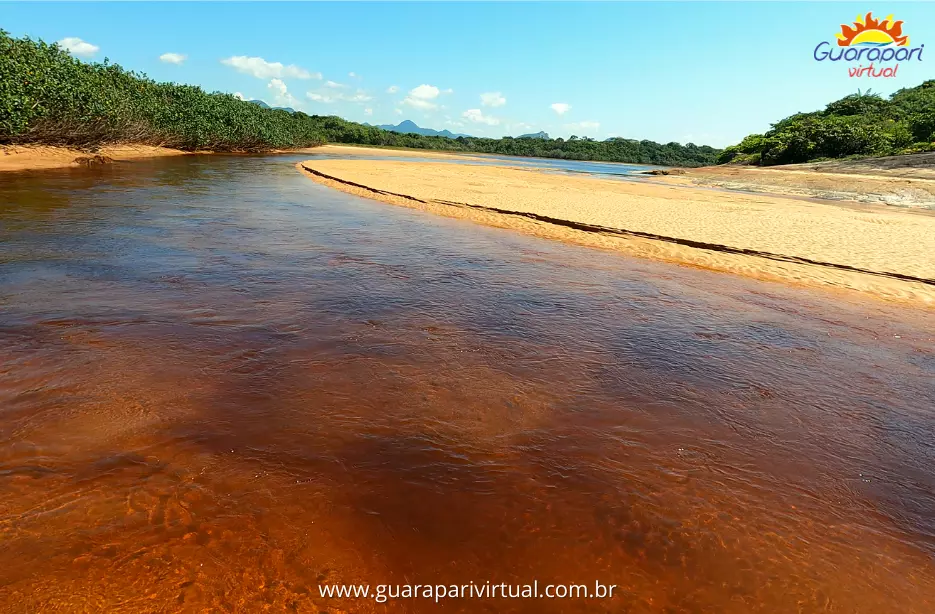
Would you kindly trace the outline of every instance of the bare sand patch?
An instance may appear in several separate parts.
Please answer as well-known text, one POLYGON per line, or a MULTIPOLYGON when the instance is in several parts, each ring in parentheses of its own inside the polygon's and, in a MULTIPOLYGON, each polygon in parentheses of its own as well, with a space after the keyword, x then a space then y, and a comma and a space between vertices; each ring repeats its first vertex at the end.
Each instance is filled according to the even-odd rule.
POLYGON ((399 149, 337 144, 328 144, 314 149, 316 152, 345 155, 356 155, 402 157, 438 158, 451 159, 472 159, 477 157, 456 152, 414 149, 399 149))
POLYGON ((130 160, 146 158, 184 155, 192 153, 175 149, 144 145, 120 145, 102 147, 94 153, 69 148, 45 146, 10 146, 0 147, 0 171, 36 170, 87 165, 87 159, 92 159, 91 164, 96 163, 92 160, 96 157, 104 158, 100 162, 111 160, 130 160))
POLYGON ((559 175, 524 169, 420 162, 341 160, 310 160, 297 166, 312 179, 343 191, 444 215, 586 245, 620 250, 635 255, 777 281, 858 291, 888 299, 935 305, 935 216, 896 208, 843 206, 756 194, 734 193, 680 185, 620 181, 559 175))

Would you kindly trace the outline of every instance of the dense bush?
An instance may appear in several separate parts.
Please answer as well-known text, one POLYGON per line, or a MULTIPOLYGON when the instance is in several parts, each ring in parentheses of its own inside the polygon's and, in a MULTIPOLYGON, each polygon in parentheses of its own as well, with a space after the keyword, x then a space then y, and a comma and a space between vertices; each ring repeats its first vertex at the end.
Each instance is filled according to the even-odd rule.
POLYGON ((870 93, 850 95, 827 105, 823 111, 797 114, 777 122, 763 135, 749 135, 741 143, 724 149, 718 157, 718 163, 739 163, 768 165, 795 163, 828 158, 884 156, 935 150, 935 80, 929 80, 916 87, 899 90, 888 99, 870 93))
POLYGON ((227 94, 205 92, 197 87, 156 82, 108 62, 91 64, 78 61, 57 46, 27 39, 15 39, 0 30, 0 143, 38 143, 89 148, 108 143, 127 142, 169 146, 188 150, 251 151, 310 146, 324 143, 324 138, 316 123, 305 115, 265 109, 227 94))
POLYGON ((616 138, 605 141, 574 137, 567 139, 497 139, 462 137, 457 139, 391 132, 329 116, 317 116, 265 108, 222 93, 207 93, 197 87, 157 82, 108 62, 85 64, 58 47, 26 38, 16 40, 0 29, 0 144, 33 143, 91 148, 110 143, 137 143, 169 146, 189 150, 248 151, 295 148, 331 142, 510 155, 668 165, 697 166, 713 164, 719 151, 711 147, 616 138))

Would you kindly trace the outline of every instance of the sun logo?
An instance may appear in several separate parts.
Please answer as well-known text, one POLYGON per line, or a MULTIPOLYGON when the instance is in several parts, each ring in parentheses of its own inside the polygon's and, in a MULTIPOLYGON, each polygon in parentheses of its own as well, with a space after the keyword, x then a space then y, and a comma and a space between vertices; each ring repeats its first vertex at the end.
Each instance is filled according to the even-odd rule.
POLYGON ((864 18, 859 14, 853 26, 841 25, 842 32, 836 35, 838 47, 847 47, 863 46, 870 47, 882 47, 891 45, 902 46, 909 46, 909 36, 902 36, 902 27, 903 21, 894 21, 891 14, 881 21, 874 18, 869 11, 864 18))

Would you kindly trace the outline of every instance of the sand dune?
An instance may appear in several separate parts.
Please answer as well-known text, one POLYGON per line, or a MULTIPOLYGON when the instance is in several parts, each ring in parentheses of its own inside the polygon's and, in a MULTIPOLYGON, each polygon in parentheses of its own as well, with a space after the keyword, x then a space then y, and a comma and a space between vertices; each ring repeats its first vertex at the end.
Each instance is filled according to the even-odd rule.
POLYGON ((580 243, 622 250, 633 254, 763 278, 850 289, 890 298, 935 305, 935 218, 930 212, 884 207, 829 204, 764 195, 737 193, 664 183, 628 182, 552 174, 536 170, 423 162, 340 160, 311 160, 298 165, 329 177, 309 175, 315 180, 352 193, 447 215, 580 243), (569 227, 567 223, 627 231, 630 235, 569 227))

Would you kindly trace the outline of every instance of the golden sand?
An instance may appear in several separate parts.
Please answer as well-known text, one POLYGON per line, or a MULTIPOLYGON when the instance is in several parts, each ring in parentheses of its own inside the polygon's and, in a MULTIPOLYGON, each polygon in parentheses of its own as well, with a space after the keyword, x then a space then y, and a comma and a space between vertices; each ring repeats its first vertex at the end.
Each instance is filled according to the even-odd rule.
POLYGON ((0 172, 8 171, 38 170, 55 168, 78 167, 83 165, 82 160, 99 156, 106 159, 123 161, 146 158, 185 155, 191 152, 168 148, 143 145, 120 145, 103 147, 94 154, 79 150, 61 147, 37 146, 13 146, 0 148, 0 172))
POLYGON ((309 160, 297 166, 314 180, 346 192, 440 214, 582 244, 620 250, 631 254, 771 280, 860 291, 883 298, 935 305, 935 269, 935 215, 898 208, 842 205, 661 183, 620 181, 552 174, 536 170, 423 162, 356 160, 309 160), (590 226, 586 229, 570 227, 566 224, 590 226))
MULTIPOLYGON (((24 145, 0 147, 0 172, 7 171, 39 170, 70 167, 75 168, 87 165, 87 159, 92 157, 91 164, 95 164, 95 157, 100 156, 107 161, 124 161, 148 158, 196 154, 208 154, 213 152, 192 152, 163 147, 144 145, 118 145, 102 147, 94 153, 70 148, 62 147, 24 145)), ((456 153, 419 150, 393 149, 345 145, 326 145, 321 147, 292 150, 279 150, 268 153, 321 152, 342 155, 356 155, 456 159, 465 159, 470 157, 456 153)))
POLYGON ((346 155, 356 155, 402 157, 434 158, 449 159, 468 159, 478 157, 470 155, 454 152, 428 150, 383 148, 365 146, 334 144, 328 144, 316 149, 317 152, 346 155))

